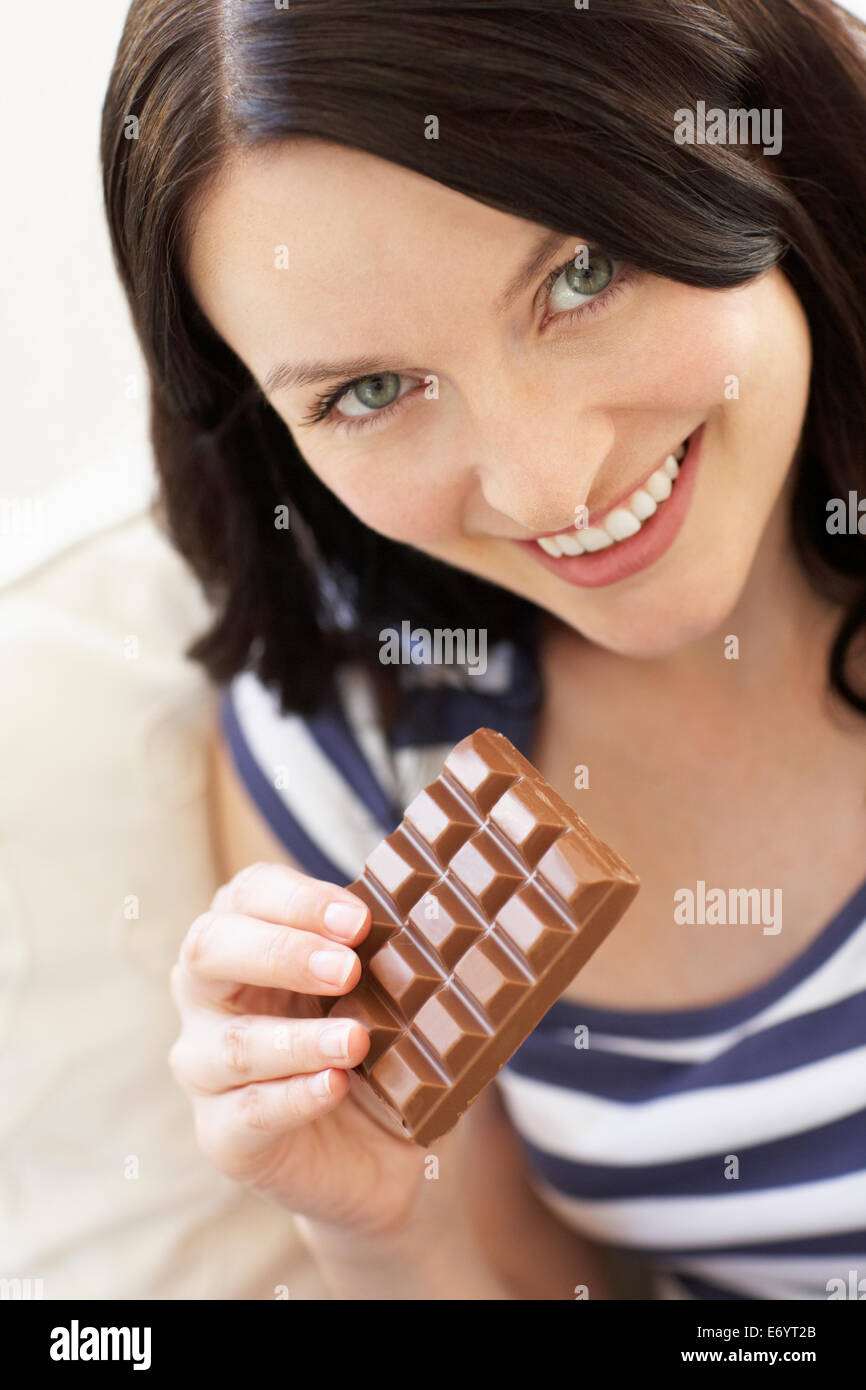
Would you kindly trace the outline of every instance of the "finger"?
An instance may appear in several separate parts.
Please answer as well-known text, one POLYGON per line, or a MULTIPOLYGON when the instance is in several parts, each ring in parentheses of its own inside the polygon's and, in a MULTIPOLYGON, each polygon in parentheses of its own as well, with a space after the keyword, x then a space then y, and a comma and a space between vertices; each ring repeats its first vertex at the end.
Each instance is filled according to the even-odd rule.
POLYGON ((330 1112, 345 1096, 349 1088, 348 1073, 337 1069, 328 1069, 315 1073, 253 1084, 198 1100, 195 1105, 196 1134, 199 1145, 207 1157, 224 1171, 230 1172, 234 1164, 267 1151, 279 1137, 296 1130, 330 1112))
POLYGON ((170 1051, 169 1060, 173 1076, 186 1091, 214 1094, 251 1083, 289 1077, 296 1074, 312 1073, 331 1067, 351 1068, 357 1066, 369 1050, 370 1040, 366 1027, 351 1019, 291 1020, 254 1015, 212 1016, 184 1031, 170 1051))
POLYGON ((351 990, 360 978, 361 964, 352 949, 321 938, 317 934, 244 916, 209 912, 196 919, 184 940, 173 984, 178 1003, 219 1002, 235 993, 241 984, 313 995, 337 995, 351 990))
POLYGON ((258 862, 245 868, 216 893, 212 909, 221 913, 235 913, 319 933, 339 942, 354 944, 367 934, 369 927, 369 908, 358 898, 336 885, 310 877, 286 865, 258 862))

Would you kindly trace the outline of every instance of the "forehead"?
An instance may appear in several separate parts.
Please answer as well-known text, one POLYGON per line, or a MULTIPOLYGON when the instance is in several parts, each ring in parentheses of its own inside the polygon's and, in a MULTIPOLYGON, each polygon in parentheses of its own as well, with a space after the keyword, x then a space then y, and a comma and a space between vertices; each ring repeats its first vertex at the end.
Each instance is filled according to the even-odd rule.
POLYGON ((187 269, 194 294, 218 331, 249 360, 255 352, 256 325, 272 334, 281 324, 304 329, 304 349, 313 352, 333 348, 334 332, 350 313, 353 323, 381 326, 383 345, 393 351, 398 330, 411 316, 414 326, 441 315, 443 300, 449 296, 489 296, 539 229, 535 224, 488 207, 433 180, 372 155, 306 137, 235 157, 201 198, 191 219, 187 269))

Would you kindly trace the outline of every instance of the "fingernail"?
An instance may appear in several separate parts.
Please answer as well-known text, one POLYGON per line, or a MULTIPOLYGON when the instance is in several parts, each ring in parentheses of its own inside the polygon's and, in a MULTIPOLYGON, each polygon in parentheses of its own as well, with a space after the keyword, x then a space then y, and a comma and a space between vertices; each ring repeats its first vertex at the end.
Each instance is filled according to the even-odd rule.
POLYGON ((312 972, 319 980, 325 983, 338 986, 344 985, 353 968, 355 959, 354 953, 346 950, 317 950, 312 952, 308 962, 312 972))
POLYGON ((361 906, 342 901, 336 901, 330 903, 324 911, 324 924, 337 935, 347 940, 354 938, 366 919, 366 911, 361 906))
POLYGON ((350 1028, 342 1024, 335 1024, 326 1028, 320 1035, 319 1043, 321 1054, 336 1060, 347 1060, 349 1048, 349 1036, 350 1028))
POLYGON ((330 1075, 330 1071, 325 1071, 317 1074, 313 1079, 312 1084, 312 1089, 317 1096, 324 1098, 329 1098, 331 1094, 330 1075))

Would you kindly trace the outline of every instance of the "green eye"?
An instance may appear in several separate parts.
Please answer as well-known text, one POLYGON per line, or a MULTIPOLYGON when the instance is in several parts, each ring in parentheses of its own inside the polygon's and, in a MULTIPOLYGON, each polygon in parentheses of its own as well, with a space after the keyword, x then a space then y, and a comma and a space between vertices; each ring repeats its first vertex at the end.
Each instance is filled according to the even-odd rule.
POLYGON ((366 410, 379 410, 394 402, 400 394, 401 378, 397 373, 383 372, 364 378, 352 387, 340 403, 341 413, 345 415, 361 415, 366 410))
POLYGON ((572 264, 564 272, 566 284, 572 291, 585 296, 597 294, 606 288, 613 278, 614 270, 612 260, 601 254, 593 254, 585 267, 572 264))

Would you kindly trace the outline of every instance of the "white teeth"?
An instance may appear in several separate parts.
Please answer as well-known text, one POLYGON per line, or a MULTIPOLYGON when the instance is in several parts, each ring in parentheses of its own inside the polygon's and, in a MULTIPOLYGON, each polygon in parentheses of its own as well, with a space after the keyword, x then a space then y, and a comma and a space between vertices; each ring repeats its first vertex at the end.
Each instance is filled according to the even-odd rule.
POLYGON ((645 485, 646 490, 657 503, 665 500, 670 496, 672 489, 672 481, 663 471, 658 470, 650 476, 645 485))
POLYGON ((542 549, 548 554, 554 557, 560 557, 562 553, 558 540, 552 537, 537 538, 537 542, 542 549))
POLYGON ((558 543, 564 554, 571 556, 578 555, 584 553, 582 544, 577 535, 572 532, 565 532, 557 537, 558 543))
POLYGON ((641 523, 631 511, 624 508, 617 508, 611 512, 604 518, 603 527, 613 541, 622 541, 637 533, 641 528, 641 523))
POLYGON ((654 515, 659 505, 670 497, 674 483, 680 471, 680 463, 685 458, 688 446, 687 442, 668 455, 660 469, 656 470, 644 484, 633 493, 626 503, 609 512, 599 526, 586 527, 561 533, 554 537, 537 538, 537 544, 549 555, 556 558, 598 551, 628 539, 640 530, 644 522, 654 515))
POLYGON ((580 537, 584 550, 592 552, 600 550, 613 544, 613 539, 605 530, 595 527, 582 528, 580 537))
POLYGON ((643 489, 639 489, 631 496, 629 504, 631 510, 640 523, 652 516, 657 509, 657 504, 650 494, 643 489))

